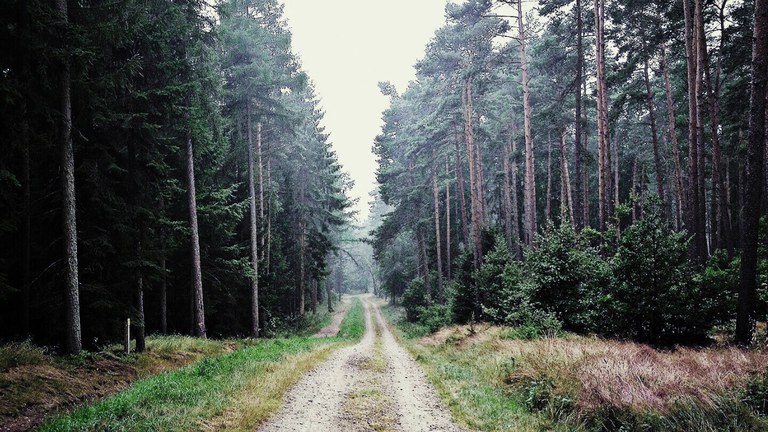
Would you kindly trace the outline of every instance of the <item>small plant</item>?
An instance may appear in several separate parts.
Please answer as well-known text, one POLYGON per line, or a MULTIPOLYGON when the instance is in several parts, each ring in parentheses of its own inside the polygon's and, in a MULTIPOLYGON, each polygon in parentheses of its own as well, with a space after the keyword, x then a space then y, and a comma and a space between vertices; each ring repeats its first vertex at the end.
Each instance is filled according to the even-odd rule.
POLYGON ((37 346, 28 340, 20 342, 13 342, 0 346, 0 371, 5 371, 17 366, 28 365, 47 364, 51 362, 51 358, 48 356, 46 348, 37 346))

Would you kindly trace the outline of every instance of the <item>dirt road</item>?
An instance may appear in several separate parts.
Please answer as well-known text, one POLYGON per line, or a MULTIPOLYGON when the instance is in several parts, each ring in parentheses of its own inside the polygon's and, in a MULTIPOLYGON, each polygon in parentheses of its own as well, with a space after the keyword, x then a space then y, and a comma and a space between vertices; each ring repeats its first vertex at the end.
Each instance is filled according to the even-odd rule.
POLYGON ((360 296, 365 308, 366 333, 359 344, 338 350, 331 358, 308 373, 286 395, 283 408, 259 430, 264 431, 335 431, 463 431, 452 420, 450 414, 438 398, 433 387, 428 384, 423 372, 405 350, 396 341, 383 319, 376 303, 371 296, 360 296))

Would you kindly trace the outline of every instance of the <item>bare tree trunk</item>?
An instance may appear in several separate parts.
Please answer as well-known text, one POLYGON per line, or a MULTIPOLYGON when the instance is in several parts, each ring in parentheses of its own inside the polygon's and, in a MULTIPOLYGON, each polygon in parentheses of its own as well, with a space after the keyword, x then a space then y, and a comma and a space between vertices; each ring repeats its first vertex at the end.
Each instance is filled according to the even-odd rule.
MULTIPOLYGON (((583 211, 584 227, 591 227, 591 210, 590 179, 589 170, 585 167, 583 170, 583 211)), ((589 140, 588 129, 585 124, 583 128, 583 145, 584 155, 588 154, 589 140)), ((586 85, 586 80, 582 79, 582 94, 586 94, 587 90, 586 85)))
POLYGON ((187 132, 187 144, 186 149, 187 157, 186 172, 187 176, 189 217, 191 236, 192 297, 193 311, 193 332, 196 337, 206 338, 206 332, 204 310, 200 250, 196 198, 194 168, 194 155, 191 128, 187 132))
POLYGON ((441 252, 442 246, 440 220, 439 191, 437 177, 437 157, 435 152, 433 149, 432 178, 434 205, 435 238, 436 248, 437 283, 437 299, 440 304, 444 303, 444 293, 442 267, 442 256, 441 252))
POLYGON ((638 157, 636 156, 633 163, 632 184, 631 189, 632 221, 633 223, 639 219, 640 215, 640 207, 639 203, 640 199, 638 191, 638 182, 639 170, 638 157))
POLYGON ((582 140, 582 80, 584 56, 583 47, 583 24, 581 0, 576 0, 574 11, 576 16, 577 28, 577 55, 575 89, 575 128, 574 173, 575 179, 574 186, 574 190, 576 198, 573 202, 572 213, 575 215, 574 224, 578 230, 588 224, 588 219, 586 222, 583 216, 582 187, 582 172, 584 148, 582 140))
POLYGON ((699 183, 698 128, 697 98, 696 89, 697 76, 695 32, 693 14, 690 7, 689 1, 683 1, 684 13, 688 82, 689 129, 688 134, 689 155, 688 160, 689 169, 688 176, 689 180, 688 189, 686 226, 695 237, 691 244, 689 255, 692 262, 700 262, 702 254, 701 240, 705 233, 699 231, 699 198, 698 187, 699 183))
POLYGON ((465 137, 467 149, 470 180, 470 198, 472 230, 473 256, 473 260, 475 268, 479 268, 482 262, 482 229, 483 225, 482 208, 480 201, 480 192, 482 187, 478 185, 479 179, 479 174, 477 171, 477 164, 475 160, 479 156, 475 154, 473 122, 472 94, 471 89, 471 80, 467 78, 464 84, 464 109, 465 137))
POLYGON ((552 148, 551 135, 548 131, 547 142, 547 184, 545 200, 545 218, 548 223, 552 220, 551 213, 552 189, 552 173, 551 162, 552 148))
POLYGON ((271 159, 268 145, 266 169, 267 197, 266 233, 266 247, 265 270, 266 274, 269 275, 270 271, 272 236, 271 222, 272 218, 272 196, 271 173, 271 159))
POLYGON ((465 245, 469 247, 469 233, 468 220, 466 212, 466 204, 465 189, 463 171, 463 165, 462 163, 459 139, 455 139, 456 153, 456 161, 457 179, 458 183, 457 186, 459 197, 459 213, 461 218, 463 239, 465 245))
POLYGON ((137 250, 138 254, 137 258, 140 263, 136 273, 136 280, 134 304, 136 311, 136 320, 135 324, 136 330, 135 334, 136 342, 136 352, 140 353, 144 351, 146 347, 146 328, 144 304, 143 280, 144 282, 142 266, 143 256, 142 249, 143 227, 140 223, 139 232, 139 237, 137 250))
MULTIPOLYGON (((262 156, 262 123, 257 121, 256 128, 256 165, 258 168, 258 181, 259 189, 258 193, 259 209, 259 217, 255 227, 259 235, 260 233, 261 235, 265 217, 264 175, 263 172, 264 170, 262 156)), ((259 240, 260 246, 260 252, 259 259, 263 261, 266 253, 265 240, 263 234, 259 240)))
POLYGON ((661 51, 661 58, 660 65, 663 73, 665 84, 666 101, 667 105, 669 135, 671 140, 674 166, 675 188, 677 199, 677 204, 676 208, 678 220, 682 221, 687 212, 686 207, 686 199, 684 191, 683 177, 680 158, 680 154, 676 126, 676 119, 672 94, 672 90, 666 56, 666 50, 662 44, 661 51))
MULTIPOLYGON (((255 172, 254 151, 251 118, 251 108, 250 101, 248 101, 246 111, 247 144, 248 146, 248 173, 250 230, 251 268, 253 275, 251 279, 251 335, 257 339, 259 336, 259 245, 258 233, 259 229, 259 221, 256 210, 257 205, 257 201, 255 189, 255 172)), ((257 123, 256 139, 257 149, 256 151, 260 158, 261 124, 257 123)), ((263 191, 260 180, 260 210, 263 211, 263 191)), ((259 165, 259 175, 261 178, 261 169, 259 165)))
POLYGON ((704 141, 704 122, 703 117, 706 110, 704 72, 709 67, 706 63, 706 43, 704 34, 703 5, 703 0, 694 0, 694 30, 696 61, 696 75, 695 86, 697 125, 697 134, 698 180, 696 191, 698 195, 697 221, 697 235, 694 239, 698 244, 699 253, 698 260, 699 265, 704 264, 708 255, 707 243, 706 202, 705 184, 706 176, 704 141))
POLYGON ((162 277, 161 276, 160 295, 160 303, 161 333, 165 335, 168 334, 167 317, 167 263, 166 254, 165 250, 163 250, 160 264, 162 277))
POLYGON ((649 112, 649 120, 650 124, 654 158, 654 164, 657 186, 657 193, 662 202, 662 207, 666 199, 664 192, 664 169, 661 159, 659 141, 656 123, 654 98, 649 75, 649 63, 647 59, 644 63, 644 78, 646 90, 646 101, 649 112))
POLYGON ((502 200, 504 212, 504 227, 508 250, 512 251, 518 242, 514 235, 515 231, 513 227, 511 179, 511 148, 514 137, 510 129, 508 140, 503 145, 502 163, 503 177, 502 193, 503 195, 502 200))
POLYGON ((445 166, 446 170, 445 193, 445 200, 446 236, 446 275, 449 282, 452 278, 451 271, 452 264, 451 249, 451 223, 450 212, 451 208, 450 191, 450 179, 449 166, 450 164, 449 159, 446 155, 446 162, 445 166))
POLYGON ((525 35, 524 31, 522 5, 522 0, 518 0, 517 4, 518 22, 519 53, 521 65, 523 92, 524 124, 525 146, 525 177, 524 200, 525 227, 524 231, 525 239, 525 243, 529 246, 534 245, 535 235, 537 231, 536 200, 535 173, 535 165, 532 135, 532 112, 530 102, 530 97, 525 35))
POLYGON ((755 0, 755 8, 753 37, 751 93, 749 127, 749 137, 745 161, 744 205, 741 217, 741 239, 742 251, 740 264, 738 305, 737 309, 736 340, 741 344, 751 344, 755 323, 755 313, 757 285, 756 277, 757 271, 757 246, 761 196, 762 192, 766 133, 766 98, 768 94, 768 0, 755 0))
MULTIPOLYGON (((77 233, 74 152, 71 133, 72 127, 72 122, 70 70, 69 59, 65 58, 62 63, 60 78, 60 108, 61 112, 60 139, 62 180, 62 219, 64 238, 64 247, 66 267, 65 277, 66 307, 66 336, 65 351, 70 354, 79 354, 82 349, 80 314, 78 253, 77 233)), ((69 25, 68 17, 67 0, 56 0, 55 6, 60 25, 65 28, 69 25)))
POLYGON ((565 131, 563 130, 560 134, 560 164, 561 192, 560 196, 561 208, 560 217, 561 223, 568 221, 571 225, 575 225, 573 203, 570 178, 568 164, 565 131))
POLYGON ((607 104, 605 78, 605 60, 604 55, 605 51, 604 34, 604 0, 595 0, 596 57, 597 67, 597 124, 599 179, 599 231, 605 231, 607 220, 611 213, 610 196, 610 173, 605 172, 610 170, 610 147, 608 139, 607 110, 607 104))
POLYGON ((332 304, 332 289, 330 281, 326 281, 325 284, 327 303, 328 312, 333 314, 334 310, 332 304))
MULTIPOLYGON (((614 194, 613 203, 618 205, 620 201, 619 196, 619 182, 620 178, 619 173, 618 141, 619 140, 614 139, 611 144, 613 156, 612 157, 612 164, 614 177, 612 183, 614 194)), ((611 206, 611 212, 608 216, 613 216, 615 207, 611 206)))
POLYGON ((317 312, 318 298, 318 282, 315 278, 310 281, 311 291, 311 306, 312 314, 316 314, 317 312))

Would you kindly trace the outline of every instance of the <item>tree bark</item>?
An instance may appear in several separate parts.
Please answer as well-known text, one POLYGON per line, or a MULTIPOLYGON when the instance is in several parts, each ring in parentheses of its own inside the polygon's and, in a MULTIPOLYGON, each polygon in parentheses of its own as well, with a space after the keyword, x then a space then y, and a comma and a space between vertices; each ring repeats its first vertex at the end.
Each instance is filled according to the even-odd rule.
MULTIPOLYGON (((251 335, 257 339, 259 336, 259 242, 258 235, 260 219, 257 219, 257 201, 255 189, 255 170, 253 138, 251 118, 251 105, 249 100, 246 104, 246 128, 248 151, 248 175, 250 222, 251 269, 253 273, 251 280, 251 335)), ((259 161, 259 178, 261 175, 260 159, 261 135, 261 124, 257 122, 256 133, 256 151, 259 161)), ((263 213, 263 192, 261 178, 259 184, 259 208, 263 213)))
POLYGON ((698 244, 699 253, 698 263, 703 266, 708 255, 707 242, 706 206, 705 186, 706 174, 704 140, 704 122, 703 117, 706 110, 706 101, 704 97, 705 89, 704 77, 705 71, 708 67, 706 63, 706 42, 704 33, 703 0, 694 0, 694 30, 696 61, 696 75, 695 86, 697 125, 697 145, 698 171, 696 192, 698 196, 697 205, 697 235, 694 239, 698 244))
POLYGON ((568 163, 565 130, 560 133, 560 176, 561 180, 560 207, 560 217, 561 223, 565 223, 566 220, 573 226, 575 225, 573 203, 570 178, 568 163))
POLYGON ((446 237, 446 259, 445 263, 447 280, 448 278, 449 282, 452 278, 451 269, 452 265, 451 248, 452 248, 451 241, 451 223, 450 212, 451 208, 450 191, 450 179, 449 166, 450 164, 449 159, 446 155, 446 161, 445 166, 446 170, 445 193, 445 205, 446 231, 445 229, 446 237))
POLYGON ((456 151, 456 156, 457 186, 459 198, 459 212, 462 225, 463 242, 467 246, 469 246, 469 231, 468 220, 466 212, 466 204, 465 189, 463 171, 463 167, 460 148, 460 141, 457 137, 455 141, 456 151))
POLYGON ((264 222, 265 214, 264 178, 264 172, 262 153, 262 123, 257 121, 256 128, 256 165, 258 168, 258 182, 259 188, 258 192, 259 210, 259 217, 256 226, 258 234, 262 236, 259 238, 260 248, 260 253, 259 258, 263 261, 266 253, 265 238, 262 234, 262 230, 264 222))
POLYGON ((698 128, 698 117, 696 87, 697 78, 696 50, 694 20, 689 1, 683 0, 687 62, 688 106, 689 119, 688 138, 689 155, 688 160, 688 176, 689 180, 688 187, 686 226, 694 237, 690 244, 689 258, 693 262, 699 263, 702 255, 701 242, 703 235, 699 230, 699 196, 698 189, 699 181, 698 128))
POLYGON ((649 119, 654 158, 654 164, 657 186, 657 193, 661 201, 663 207, 666 200, 664 192, 664 168, 661 160, 659 140, 656 122, 654 97, 649 75, 649 61, 645 60, 643 69, 646 92, 646 101, 649 112, 649 119))
POLYGON ((198 226, 195 183, 194 166, 194 153, 191 128, 187 132, 187 138, 186 153, 187 159, 186 167, 188 194, 188 201, 189 219, 191 235, 191 256, 192 278, 192 298, 193 320, 193 332, 196 337, 206 338, 206 333, 203 294, 199 234, 198 226))
POLYGON ((675 188, 677 199, 677 204, 676 209, 678 221, 684 221, 684 216, 687 212, 686 205, 685 187, 683 183, 683 176, 680 158, 680 153, 676 127, 676 119, 670 77, 666 57, 666 50, 662 44, 661 51, 661 59, 660 64, 663 74, 665 84, 666 102, 667 106, 669 135, 671 140, 674 166, 675 188))
POLYGON ((524 118, 525 152, 525 177, 524 200, 525 227, 524 232, 526 245, 533 246, 537 229, 536 202, 535 171, 535 164, 532 134, 532 112, 530 102, 530 94, 528 80, 528 72, 526 48, 526 43, 524 31, 522 5, 522 0, 518 0, 517 4, 518 22, 519 53, 520 57, 522 78, 524 118))
POLYGON ((545 201, 545 218, 548 224, 552 219, 551 214, 552 188, 552 167, 551 169, 552 149, 551 135, 548 131, 547 144, 547 183, 545 201))
POLYGON ((442 267, 442 255, 441 251, 442 247, 440 221, 439 192, 437 177, 437 156, 433 149, 432 178, 434 205, 435 240, 437 277, 437 297, 438 303, 443 304, 444 302, 444 293, 442 267))
POLYGON ((577 55, 576 68, 575 91, 575 130, 574 137, 575 141, 574 158, 574 174, 575 178, 574 187, 574 192, 577 199, 573 201, 573 206, 571 210, 575 217, 574 224, 578 230, 585 226, 583 214, 582 191, 582 172, 584 148, 582 140, 582 79, 584 57, 583 46, 583 24, 581 0, 576 0, 574 11, 576 16, 577 30, 577 55))
MULTIPOLYGON (((71 133, 72 123, 70 66, 65 47, 65 57, 62 61, 60 77, 60 107, 61 113, 60 136, 61 165, 62 175, 61 180, 62 196, 62 220, 64 239, 66 312, 66 334, 65 349, 68 354, 79 354, 82 349, 80 314, 78 253, 77 234, 74 151, 71 133)), ((58 19, 63 29, 69 26, 67 0, 56 0, 55 5, 58 19)))
POLYGON ((511 130, 511 125, 508 139, 503 145, 502 163, 503 177, 502 193, 503 195, 502 200, 504 212, 504 227, 508 250, 512 251, 516 247, 519 240, 515 236, 515 231, 513 225, 512 192, 511 189, 511 147, 514 140, 514 136, 511 130))
POLYGON ((599 210, 598 221, 600 231, 605 231, 607 222, 611 214, 610 161, 610 147, 608 139, 607 106, 605 68, 604 17, 604 0, 595 0, 595 21, 597 77, 597 121, 598 155, 599 210))
POLYGON ((752 72, 748 146, 747 144, 744 173, 744 191, 743 208, 741 214, 741 239, 742 251, 739 275, 739 291, 737 312, 736 339, 738 343, 747 345, 751 343, 755 325, 757 250, 758 230, 760 214, 760 205, 763 183, 764 158, 766 131, 766 98, 768 94, 768 0, 755 0, 752 60, 752 72))
POLYGON ((481 186, 478 185, 479 179, 479 174, 477 171, 477 164, 475 160, 478 156, 475 152, 473 122, 473 116, 474 116, 472 104, 471 79, 467 78, 464 83, 463 91, 464 111, 465 137, 467 149, 470 180, 470 205, 471 209, 472 237, 473 263, 476 269, 480 268, 482 261, 482 229, 483 225, 482 208, 480 202, 480 194, 481 186))

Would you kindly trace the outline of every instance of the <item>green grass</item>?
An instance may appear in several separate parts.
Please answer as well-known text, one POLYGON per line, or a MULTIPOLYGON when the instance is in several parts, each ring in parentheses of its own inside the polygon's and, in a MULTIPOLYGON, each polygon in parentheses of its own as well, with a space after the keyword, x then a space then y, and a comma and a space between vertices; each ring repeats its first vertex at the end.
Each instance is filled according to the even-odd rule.
POLYGON ((344 319, 341 323, 339 329, 338 337, 355 340, 361 338, 365 331, 364 308, 361 301, 357 298, 354 298, 352 306, 349 309, 344 319))
MULTIPOLYGON (((231 406, 240 400, 247 399, 248 390, 259 386, 273 374, 281 376, 277 393, 271 394, 259 404, 250 403, 248 410, 256 413, 243 420, 235 420, 235 427, 227 419, 218 423, 241 429, 247 429, 238 425, 243 421, 249 425, 262 420, 277 408, 274 400, 291 386, 302 372, 312 366, 296 360, 310 356, 317 351, 329 353, 335 348, 360 338, 364 328, 362 305, 357 299, 341 325, 340 337, 319 339, 304 337, 296 337, 253 341, 253 346, 247 346, 232 353, 205 358, 186 367, 140 380, 127 390, 93 405, 79 409, 68 415, 57 418, 42 425, 40 431, 184 431, 200 429, 202 424, 223 417, 237 417, 241 414, 229 412, 231 406), (294 367, 301 363, 301 370, 288 370, 294 379, 285 379, 285 373, 278 373, 287 367, 294 367)), ((188 343, 206 350, 206 342, 190 339, 188 343)), ((162 350, 167 341, 157 340, 155 349, 162 350)))
POLYGON ((426 331, 422 326, 406 322, 400 307, 387 306, 382 309, 388 320, 394 324, 401 341, 427 373, 428 378, 456 418, 474 430, 487 431, 511 431, 568 430, 549 421, 541 415, 527 410, 520 396, 509 392, 497 385, 494 378, 496 366, 478 360, 483 358, 483 354, 472 350, 458 350, 451 344, 443 344, 433 347, 424 346, 417 343, 417 339, 424 336, 426 331))

